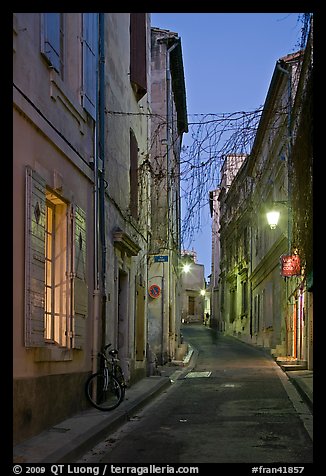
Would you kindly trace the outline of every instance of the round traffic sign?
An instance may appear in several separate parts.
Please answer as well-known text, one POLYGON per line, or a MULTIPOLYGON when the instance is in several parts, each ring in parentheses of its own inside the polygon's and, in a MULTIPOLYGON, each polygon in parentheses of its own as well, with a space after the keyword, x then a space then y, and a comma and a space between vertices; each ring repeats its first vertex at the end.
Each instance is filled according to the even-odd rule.
POLYGON ((158 284, 154 284, 150 286, 148 291, 150 296, 153 298, 158 298, 160 296, 161 290, 160 286, 156 285, 158 284))

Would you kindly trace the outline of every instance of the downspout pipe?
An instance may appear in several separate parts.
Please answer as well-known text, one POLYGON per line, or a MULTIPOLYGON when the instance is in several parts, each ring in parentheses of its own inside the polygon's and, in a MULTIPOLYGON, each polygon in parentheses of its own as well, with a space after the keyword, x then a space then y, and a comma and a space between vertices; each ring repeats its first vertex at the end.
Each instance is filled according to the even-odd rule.
POLYGON ((172 90, 171 83, 170 56, 170 53, 178 46, 179 42, 177 41, 167 49, 166 52, 166 80, 167 86, 166 90, 167 110, 166 140, 167 146, 167 190, 168 212, 168 239, 170 239, 169 228, 170 222, 169 217, 170 203, 170 161, 171 139, 172 117, 172 113, 171 94, 172 90))
MULTIPOLYGON (((277 68, 283 73, 287 75, 288 79, 288 144, 287 164, 288 182, 288 195, 287 199, 288 217, 288 254, 291 254, 291 245, 292 223, 292 217, 291 194, 291 179, 290 166, 292 142, 291 133, 291 106, 292 101, 291 80, 291 75, 290 71, 286 69, 281 66, 281 62, 280 59, 277 63, 277 68)), ((287 326, 287 322, 290 312, 290 305, 288 301, 289 295, 289 283, 290 282, 286 281, 285 290, 286 295, 285 300, 287 308, 286 318, 286 328, 287 326)), ((289 342, 288 333, 285 329, 285 345, 286 355, 288 355, 290 350, 289 347, 289 342)))
POLYGON ((282 72, 288 76, 288 139, 289 145, 291 142, 291 104, 292 100, 291 75, 290 71, 282 67, 281 64, 280 59, 277 63, 277 68, 282 72))
POLYGON ((101 345, 105 345, 106 325, 106 244, 105 221, 105 40, 104 42, 105 34, 104 27, 105 13, 99 13, 99 152, 102 166, 100 175, 99 194, 100 203, 99 204, 99 210, 100 214, 99 221, 101 245, 101 256, 102 260, 101 265, 101 291, 102 295, 101 320, 101 345))
POLYGON ((103 343, 103 329, 105 329, 105 314, 103 317, 103 312, 105 312, 105 301, 103 297, 105 286, 105 264, 105 244, 104 221, 104 140, 104 41, 104 14, 99 12, 99 41, 97 87, 97 123, 94 130, 95 137, 94 138, 94 278, 93 307, 93 341, 92 364, 92 373, 97 372, 97 357, 100 346, 99 341, 100 335, 103 343), (100 246, 101 251, 102 262, 100 266, 100 246))
POLYGON ((93 303, 93 323, 92 368, 92 373, 96 373, 97 369, 98 339, 99 320, 100 310, 100 299, 98 261, 98 253, 99 231, 99 223, 98 219, 99 215, 98 210, 98 196, 99 192, 98 187, 98 167, 97 144, 97 128, 95 124, 94 131, 94 280, 93 303))
MULTIPOLYGON (((171 242, 171 235, 170 231, 173 227, 171 221, 173 218, 173 214, 169 212, 172 210, 171 195, 171 179, 170 174, 171 166, 170 162, 172 142, 171 140, 172 136, 173 121, 172 98, 172 89, 171 82, 172 82, 170 66, 170 54, 179 44, 178 38, 175 38, 175 42, 166 50, 166 81, 167 85, 166 89, 167 111, 166 139, 167 147, 167 222, 167 231, 168 235, 167 237, 169 261, 168 274, 168 298, 165 302, 167 307, 165 315, 167 331, 168 331, 167 335, 170 336, 171 331, 170 326, 172 308, 170 305, 173 299, 172 280, 172 265, 171 242)), ((169 357, 174 358, 174 351, 171 353, 172 346, 170 340, 173 342, 174 336, 174 331, 171 337, 168 337, 167 350, 169 357)))
POLYGON ((281 66, 281 62, 280 59, 277 63, 277 68, 282 72, 287 75, 288 79, 288 118, 287 127, 288 131, 287 144, 287 162, 288 184, 288 195, 287 199, 288 211, 288 253, 291 254, 291 245, 292 223, 292 213, 291 200, 292 196, 291 187, 291 176, 290 167, 292 143, 291 124, 291 116, 292 98, 291 75, 290 71, 281 66))
MULTIPOLYGON (((99 167, 98 152, 98 108, 97 107, 93 141, 94 146, 94 222, 94 277, 93 306, 93 331, 92 354, 92 373, 97 373, 97 368, 98 340, 100 311, 100 291, 99 268, 99 190, 99 176, 98 171, 99 167)), ((99 89, 98 74, 97 75, 96 85, 97 91, 97 98, 96 103, 98 107, 99 89)))

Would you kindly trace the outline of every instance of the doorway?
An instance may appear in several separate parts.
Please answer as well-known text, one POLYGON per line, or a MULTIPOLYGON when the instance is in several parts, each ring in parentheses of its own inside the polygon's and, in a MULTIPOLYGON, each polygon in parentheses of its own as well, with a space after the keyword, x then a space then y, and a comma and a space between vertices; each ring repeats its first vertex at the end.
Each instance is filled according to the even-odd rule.
POLYGON ((128 356, 129 346, 128 347, 129 337, 129 320, 128 305, 129 297, 128 274, 121 270, 119 270, 118 289, 118 318, 117 341, 118 339, 117 345, 119 352, 120 359, 123 366, 123 369, 126 373, 125 362, 128 356))

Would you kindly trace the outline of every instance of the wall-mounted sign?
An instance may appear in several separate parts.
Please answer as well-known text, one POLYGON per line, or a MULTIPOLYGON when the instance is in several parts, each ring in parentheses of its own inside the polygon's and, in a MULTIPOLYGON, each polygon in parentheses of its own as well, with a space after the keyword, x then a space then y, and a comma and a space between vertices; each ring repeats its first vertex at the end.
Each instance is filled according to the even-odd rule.
POLYGON ((281 265, 281 276, 286 277, 296 276, 301 274, 300 256, 299 258, 299 256, 295 254, 296 255, 283 255, 280 257, 281 265))
POLYGON ((154 262, 168 262, 168 255, 157 255, 155 256, 154 257, 154 262))
POLYGON ((154 284, 150 286, 148 291, 150 296, 151 297, 155 299, 159 297, 161 293, 161 289, 159 285, 155 284, 154 284))

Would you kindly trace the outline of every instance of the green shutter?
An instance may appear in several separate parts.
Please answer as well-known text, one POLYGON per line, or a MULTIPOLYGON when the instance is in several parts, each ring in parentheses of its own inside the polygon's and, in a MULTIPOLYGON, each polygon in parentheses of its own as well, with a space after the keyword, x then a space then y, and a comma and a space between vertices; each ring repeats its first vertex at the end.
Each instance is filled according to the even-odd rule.
POLYGON ((73 238, 74 242, 73 261, 73 280, 72 284, 73 302, 73 335, 72 346, 76 349, 82 349, 84 344, 85 336, 85 329, 88 305, 88 291, 86 275, 86 214, 79 206, 74 205, 73 209, 74 225, 73 238))
POLYGON ((26 167, 26 205, 25 228, 25 347, 39 347, 44 346, 44 308, 45 286, 45 217, 46 213, 45 200, 45 182, 40 175, 39 175, 29 167, 26 167))

